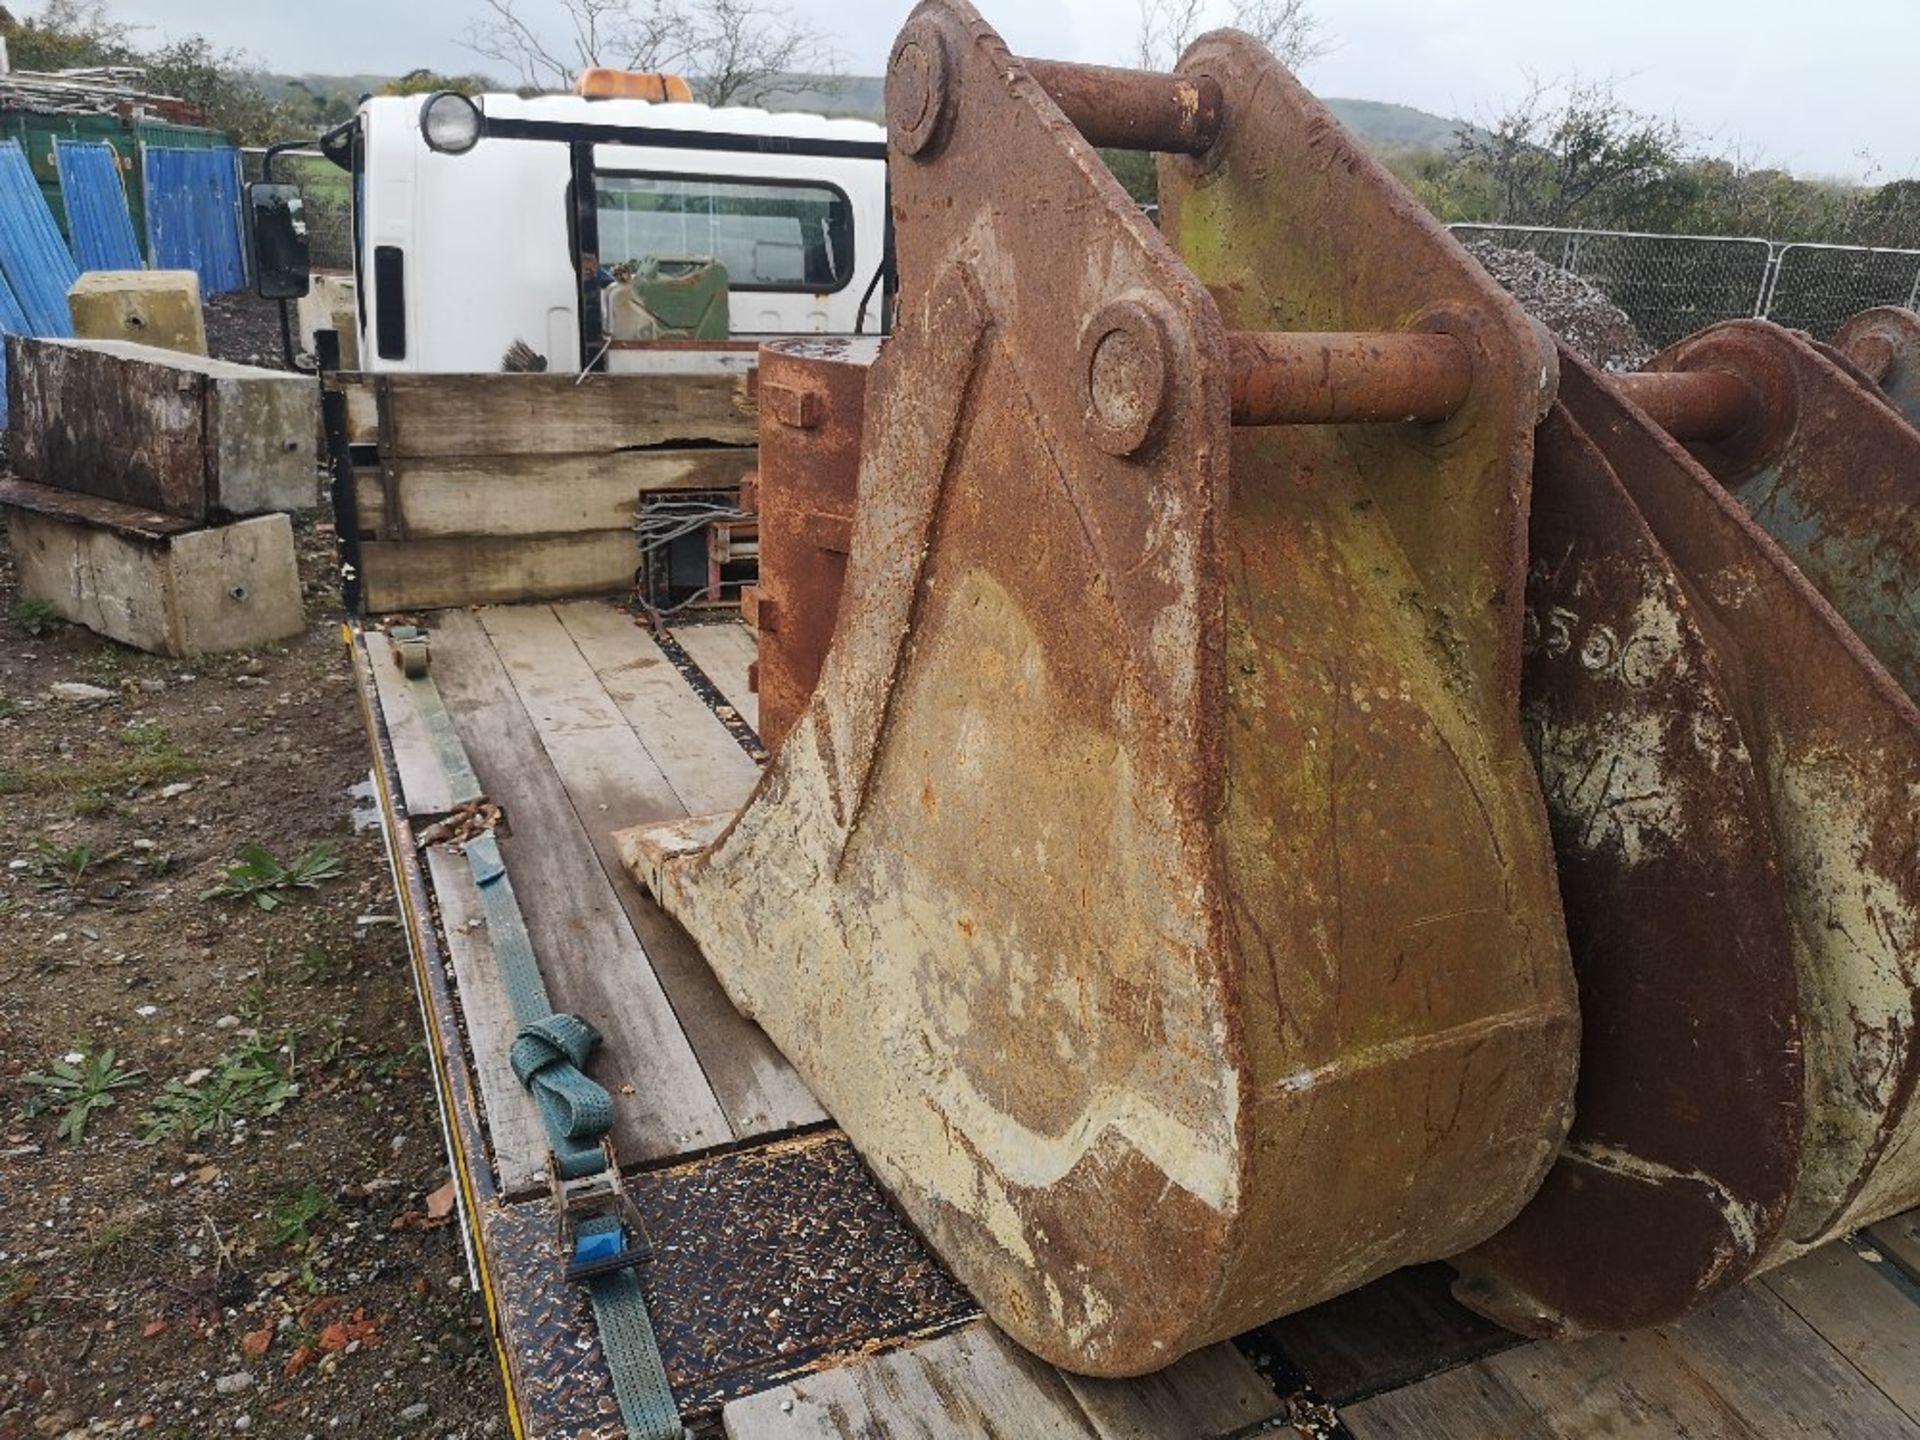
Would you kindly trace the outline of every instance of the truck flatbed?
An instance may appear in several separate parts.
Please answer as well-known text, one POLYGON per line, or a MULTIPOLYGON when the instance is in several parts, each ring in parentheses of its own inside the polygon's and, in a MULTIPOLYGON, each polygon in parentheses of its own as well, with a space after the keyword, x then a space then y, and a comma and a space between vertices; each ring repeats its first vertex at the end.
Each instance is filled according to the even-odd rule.
MULTIPOLYGON (((1453 1304, 1444 1265, 1416 1267, 1136 1381, 1086 1381, 1037 1362, 999 1335, 899 1216, 781 1054, 730 1003, 695 947, 626 876, 611 837, 628 826, 735 809, 758 780, 751 632, 732 620, 651 632, 612 603, 579 601, 437 612, 429 616, 433 675, 487 795, 505 811, 500 845, 555 1004, 588 1017, 607 1037, 591 1068, 618 1106, 614 1141, 656 1249, 645 1283, 676 1396, 690 1425, 734 1437, 1232 1437, 1274 1431, 1362 1437, 1920 1436, 1920 1211, 1874 1227, 1732 1292, 1677 1326, 1569 1343, 1522 1342, 1453 1304)), ((418 848, 414 831, 450 808, 436 755, 381 631, 349 633, 476 1280, 485 1292, 517 1434, 614 1437, 621 1431, 584 1295, 560 1275, 539 1118, 506 1064, 514 1026, 466 863, 445 847, 418 848)))

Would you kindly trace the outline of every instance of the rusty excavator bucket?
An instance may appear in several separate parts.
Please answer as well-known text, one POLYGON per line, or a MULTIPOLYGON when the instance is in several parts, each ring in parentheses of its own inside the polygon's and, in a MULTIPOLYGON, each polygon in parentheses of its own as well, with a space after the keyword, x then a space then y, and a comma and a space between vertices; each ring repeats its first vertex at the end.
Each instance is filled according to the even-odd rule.
POLYGON ((1911 610, 1920 437, 1853 374, 1804 338, 1756 321, 1706 330, 1655 359, 1653 373, 1603 378, 1564 355, 1559 401, 1537 439, 1524 709, 1548 798, 1581 997, 1584 1042, 1575 1127, 1541 1193, 1504 1233, 1460 1261, 1462 1298, 1515 1329, 1562 1335, 1663 1323, 1716 1292, 1856 1227, 1920 1203, 1920 1036, 1916 1036, 1920 717, 1908 695, 1920 650, 1911 610))
MULTIPOLYGON (((898 324, 866 380, 855 506, 802 496, 820 552, 846 554, 840 618, 810 694, 740 813, 621 837, 627 862, 692 934, 737 1005, 764 1025, 922 1232, 1005 1330, 1044 1358, 1085 1374, 1133 1374, 1399 1266, 1472 1248, 1505 1225, 1541 1182, 1569 1124, 1577 1039, 1574 990, 1541 794, 1520 733, 1518 692, 1533 431, 1554 391, 1555 352, 1519 309, 1259 45, 1231 32, 1202 39, 1170 77, 1016 59, 963 0, 925 0, 894 46, 886 88, 901 297, 898 324), (1161 152, 1164 239, 1109 174, 1095 144, 1161 152)), ((808 355, 787 349, 762 383, 767 432, 819 432, 821 457, 850 449, 831 376, 807 388, 808 355)), ((795 619, 793 581, 768 578, 775 629, 795 619)), ((768 442, 762 503, 778 506, 781 445, 768 442)))
POLYGON ((1833 349, 1886 398, 1908 423, 1920 429, 1920 315, 1900 307, 1878 307, 1860 313, 1843 325, 1834 338, 1833 349))

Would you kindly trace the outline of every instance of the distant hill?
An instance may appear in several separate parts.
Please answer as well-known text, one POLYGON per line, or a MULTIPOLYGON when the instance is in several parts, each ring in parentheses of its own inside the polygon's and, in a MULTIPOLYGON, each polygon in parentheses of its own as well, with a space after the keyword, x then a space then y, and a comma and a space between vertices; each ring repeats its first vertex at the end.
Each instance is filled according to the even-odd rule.
POLYGON ((278 102, 297 86, 302 87, 317 96, 344 94, 355 99, 372 92, 394 77, 362 74, 354 75, 290 74, 256 73, 252 78, 261 91, 270 100, 278 102))
MULTIPOLYGON (((1341 123, 1371 147, 1385 149, 1451 149, 1465 123, 1394 102, 1334 97, 1323 100, 1341 123)), ((813 112, 833 117, 861 118, 884 123, 884 82, 881 76, 832 76, 794 75, 767 102, 768 108, 813 112)), ((263 75, 258 78, 263 90, 276 100, 297 82, 316 94, 345 93, 355 97, 372 91, 390 77, 371 75, 263 75)))
POLYGON ((1461 120, 1447 118, 1406 105, 1362 99, 1326 97, 1323 101, 1341 123, 1371 147, 1402 149, 1452 149, 1461 131, 1479 129, 1461 120))

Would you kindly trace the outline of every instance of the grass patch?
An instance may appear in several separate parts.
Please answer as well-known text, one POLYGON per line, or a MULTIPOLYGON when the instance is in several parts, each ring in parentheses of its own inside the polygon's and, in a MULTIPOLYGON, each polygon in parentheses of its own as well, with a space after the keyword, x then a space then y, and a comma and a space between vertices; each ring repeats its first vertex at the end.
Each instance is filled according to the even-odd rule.
POLYGON ((0 767, 0 794, 53 794, 124 789, 135 785, 150 785, 199 775, 206 768, 200 760, 174 746, 169 740, 156 745, 137 749, 134 754, 66 764, 8 768, 0 767))
POLYGON ((59 622, 57 610, 51 601, 36 598, 20 600, 14 607, 12 612, 15 622, 30 636, 37 638, 51 631, 59 622))

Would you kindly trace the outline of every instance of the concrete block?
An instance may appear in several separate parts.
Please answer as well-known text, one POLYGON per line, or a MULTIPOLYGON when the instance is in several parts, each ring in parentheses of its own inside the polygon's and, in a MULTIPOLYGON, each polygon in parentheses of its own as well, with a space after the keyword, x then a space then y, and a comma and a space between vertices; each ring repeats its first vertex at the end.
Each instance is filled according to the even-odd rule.
POLYGON ((315 331, 322 329, 334 329, 339 333, 341 370, 359 370, 357 299, 354 279, 347 275, 314 274, 312 278, 308 295, 295 302, 299 344, 304 354, 315 354, 315 331))
POLYGON ((61 617, 141 650, 176 656, 244 649, 290 638, 302 632, 304 621, 291 523, 285 514, 276 514, 168 535, 140 534, 38 511, 4 505, 22 598, 49 601, 61 617))
POLYGON ((77 338, 124 341, 199 356, 208 354, 198 276, 192 271, 95 271, 83 273, 68 291, 68 302, 77 338))
POLYGON ((31 480, 140 507, 162 510, 198 522, 223 514, 240 515, 311 509, 320 501, 316 467, 320 449, 318 384, 311 376, 234 364, 125 342, 8 337, 8 380, 13 469, 31 480))

